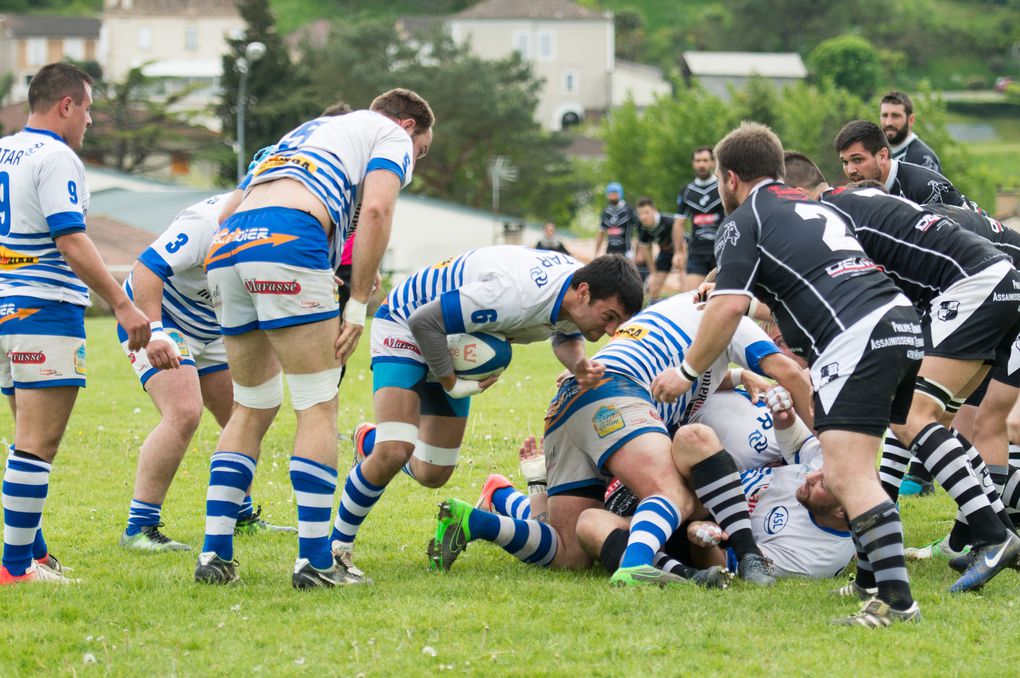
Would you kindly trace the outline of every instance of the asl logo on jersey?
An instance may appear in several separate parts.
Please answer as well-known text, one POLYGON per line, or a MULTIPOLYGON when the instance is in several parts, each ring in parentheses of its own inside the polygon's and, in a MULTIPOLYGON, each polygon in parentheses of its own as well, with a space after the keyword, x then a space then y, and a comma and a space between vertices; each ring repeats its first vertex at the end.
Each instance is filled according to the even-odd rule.
POLYGON ((773 535, 783 530, 789 521, 789 513, 785 506, 776 506, 766 516, 764 520, 764 527, 767 534, 773 535))
POLYGON ((301 292, 301 285, 296 281, 278 281, 253 279, 249 278, 244 280, 244 286, 247 291, 252 294, 287 295, 295 295, 301 292))
POLYGON ((14 270, 26 266, 35 264, 39 262, 38 257, 33 256, 11 250, 0 245, 0 269, 5 270, 14 270))
POLYGON ((599 438, 604 438, 609 435, 624 428, 625 424, 623 416, 615 406, 601 406, 594 415, 592 420, 594 429, 599 438))
POLYGON ((936 312, 936 316, 938 320, 946 322, 954 320, 958 316, 960 303, 957 301, 942 301, 936 312))
POLYGON ((42 351, 32 352, 24 352, 10 351, 6 354, 13 364, 43 364, 46 360, 46 356, 42 351))
POLYGON ((631 324, 626 326, 619 328, 613 336, 613 339, 641 340, 649 334, 651 330, 646 326, 639 324, 631 324))

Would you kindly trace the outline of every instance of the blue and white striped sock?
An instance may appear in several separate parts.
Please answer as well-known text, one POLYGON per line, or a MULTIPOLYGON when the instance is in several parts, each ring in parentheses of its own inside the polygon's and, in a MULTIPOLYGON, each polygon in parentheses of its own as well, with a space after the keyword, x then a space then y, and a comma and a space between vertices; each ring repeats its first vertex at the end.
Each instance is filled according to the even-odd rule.
POLYGON ((219 451, 212 456, 207 501, 206 528, 203 552, 214 552, 223 560, 233 560, 233 534, 240 508, 255 473, 256 460, 244 454, 233 452, 219 451))
MULTIPOLYGON (((23 576, 32 563, 36 541, 39 535, 43 509, 48 491, 48 481, 52 465, 37 458, 24 457, 12 452, 8 457, 2 484, 2 500, 4 512, 4 543, 2 564, 12 576, 23 576)), ((45 550, 45 541, 41 544, 45 550)))
POLYGON ((524 520, 529 519, 531 514, 529 497, 520 492, 511 486, 500 488, 494 491, 492 495, 491 504, 494 511, 498 514, 520 520, 524 520))
POLYGON ((142 527, 158 525, 161 519, 161 504, 157 504, 145 502, 132 498, 129 508, 129 514, 127 527, 125 532, 129 536, 133 536, 139 533, 142 527))
POLYGON ((352 544, 363 521, 385 490, 385 486, 377 486, 367 481, 362 473, 360 464, 357 464, 347 476, 330 539, 331 542, 338 541, 348 546, 352 544))
POLYGON ((338 475, 336 470, 307 458, 292 456, 290 462, 290 477, 296 498, 298 519, 299 557, 308 559, 313 567, 323 570, 333 567, 333 559, 328 538, 333 499, 336 490, 338 475))
POLYGON ((621 568, 652 565, 657 552, 679 526, 681 522, 679 510, 671 500, 661 495, 652 495, 639 502, 631 521, 630 532, 627 546, 620 564, 621 568))
POLYGON ((558 535, 547 523, 531 520, 520 520, 480 510, 472 510, 468 519, 468 528, 472 539, 482 539, 496 544, 515 557, 526 563, 544 567, 549 565, 554 558, 558 548, 558 535))
POLYGON ((241 505, 241 509, 238 515, 238 519, 244 519, 252 517, 254 511, 252 499, 250 495, 246 495, 241 505))

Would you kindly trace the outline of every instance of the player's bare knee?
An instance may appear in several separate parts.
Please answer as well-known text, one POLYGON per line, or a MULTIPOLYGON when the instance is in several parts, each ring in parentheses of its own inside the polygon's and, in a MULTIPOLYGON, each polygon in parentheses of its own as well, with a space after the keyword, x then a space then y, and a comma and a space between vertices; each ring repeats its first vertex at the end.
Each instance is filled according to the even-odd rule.
POLYGON ((170 422, 176 432, 189 437, 196 431, 200 423, 203 411, 203 404, 199 398, 184 398, 173 402, 163 413, 164 420, 170 422))
POLYGON ((711 428, 702 424, 690 424, 679 428, 673 438, 672 447, 672 453, 674 461, 679 469, 689 469, 690 466, 720 450, 722 446, 718 438, 711 428))
MULTIPOLYGON (((415 474, 415 479, 421 485, 428 488, 435 489, 442 487, 448 482, 455 468, 454 466, 439 466, 423 463, 412 466, 415 474)), ((417 455, 416 451, 413 456, 417 455)))

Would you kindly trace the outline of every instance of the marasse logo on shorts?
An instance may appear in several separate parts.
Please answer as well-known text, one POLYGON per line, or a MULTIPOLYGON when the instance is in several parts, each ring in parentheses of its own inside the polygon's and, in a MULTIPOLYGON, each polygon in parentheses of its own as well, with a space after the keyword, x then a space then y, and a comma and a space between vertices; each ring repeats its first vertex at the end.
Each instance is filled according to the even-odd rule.
POLYGON ((383 345, 389 348, 397 350, 406 350, 421 355, 420 349, 413 343, 405 340, 393 337, 387 337, 383 339, 383 345))
POLYGON ((46 356, 42 351, 32 352, 25 352, 9 351, 7 355, 10 360, 13 364, 43 364, 46 360, 46 356))
POLYGON ((289 295, 295 295, 301 292, 301 285, 296 281, 284 281, 262 280, 248 278, 244 280, 245 289, 252 294, 289 295))

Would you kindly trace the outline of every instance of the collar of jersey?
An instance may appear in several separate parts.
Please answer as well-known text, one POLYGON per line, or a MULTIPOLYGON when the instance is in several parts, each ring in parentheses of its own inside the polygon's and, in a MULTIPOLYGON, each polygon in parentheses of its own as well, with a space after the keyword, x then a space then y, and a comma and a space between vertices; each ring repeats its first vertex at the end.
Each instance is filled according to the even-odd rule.
POLYGON ((566 279, 561 289, 558 294, 550 316, 550 321, 554 326, 558 321, 558 317, 564 296, 572 281, 573 273, 571 273, 566 279))
POLYGON ((64 138, 52 131, 38 128, 32 128, 27 126, 21 131, 37 134, 39 134, 51 137, 61 142, 66 144, 64 138))
POLYGON ((850 531, 843 531, 821 525, 817 521, 812 512, 808 509, 807 513, 813 525, 822 531, 835 536, 843 538, 849 538, 853 536, 850 531))
POLYGON ((890 147, 893 153, 897 153, 911 144, 917 137, 916 133, 910 132, 903 142, 898 145, 890 147))
POLYGON ((760 182, 751 188, 748 194, 748 198, 752 195, 758 190, 763 187, 769 184, 776 183, 784 183, 779 179, 770 178, 760 182))
POLYGON ((890 168, 888 177, 885 183, 885 187, 887 191, 891 192, 893 186, 897 178, 899 161, 895 160, 890 160, 890 168))
POLYGON ((718 181, 713 174, 709 179, 703 180, 695 177, 692 183, 697 186, 702 188, 710 186, 718 181))

